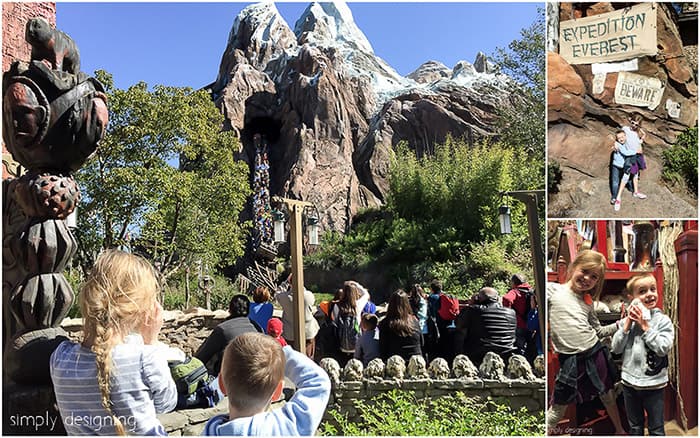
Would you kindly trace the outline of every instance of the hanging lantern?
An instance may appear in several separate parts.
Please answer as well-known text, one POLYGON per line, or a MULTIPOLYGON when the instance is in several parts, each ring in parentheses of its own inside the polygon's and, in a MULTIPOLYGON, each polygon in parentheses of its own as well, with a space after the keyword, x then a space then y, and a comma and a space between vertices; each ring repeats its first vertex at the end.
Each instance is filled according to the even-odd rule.
POLYGON ((312 214, 307 219, 307 228, 309 243, 311 245, 319 245, 318 233, 319 235, 319 220, 316 215, 312 214))
POLYGON ((283 212, 278 210, 274 210, 272 211, 274 230, 274 243, 282 243, 286 241, 285 234, 285 216, 283 212))
POLYGON ((503 205, 499 207, 499 216, 500 228, 501 234, 511 234, 512 230, 511 229, 511 220, 510 209, 508 205, 503 205))

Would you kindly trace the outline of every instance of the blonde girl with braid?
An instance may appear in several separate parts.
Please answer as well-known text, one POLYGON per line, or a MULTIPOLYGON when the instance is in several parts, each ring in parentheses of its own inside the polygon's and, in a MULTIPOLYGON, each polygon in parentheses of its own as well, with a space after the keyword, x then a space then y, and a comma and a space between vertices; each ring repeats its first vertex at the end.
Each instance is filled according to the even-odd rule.
POLYGON ((561 429, 558 423, 563 417, 569 404, 588 402, 598 397, 605 408, 617 435, 626 434, 622 424, 617 405, 617 396, 614 387, 619 380, 617 369, 611 358, 608 347, 602 343, 602 339, 613 336, 617 329, 617 324, 602 326, 594 310, 594 302, 599 300, 603 290, 606 268, 606 259, 601 253, 591 250, 581 250, 569 267, 566 283, 561 284, 551 282, 547 284, 547 312, 551 345, 558 354, 559 367, 546 416, 548 435, 561 435, 567 429, 561 429))
POLYGON ((68 435, 167 435, 155 414, 173 410, 177 402, 177 391, 166 360, 167 348, 156 340, 163 323, 163 309, 158 301, 159 285, 155 272, 151 265, 141 257, 110 248, 100 255, 80 291, 78 298, 83 319, 84 341, 80 344, 64 340, 53 353, 49 364, 59 410, 68 435))

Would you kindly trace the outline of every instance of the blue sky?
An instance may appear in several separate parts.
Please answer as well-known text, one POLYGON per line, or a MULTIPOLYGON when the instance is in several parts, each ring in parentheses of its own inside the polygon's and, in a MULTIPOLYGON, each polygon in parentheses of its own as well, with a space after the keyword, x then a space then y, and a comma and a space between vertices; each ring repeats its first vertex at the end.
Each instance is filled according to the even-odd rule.
MULTIPOLYGON (((116 86, 122 89, 143 80, 151 86, 158 84, 199 88, 215 81, 230 29, 236 16, 248 3, 71 3, 57 2, 57 27, 74 39, 81 53, 81 70, 92 75, 96 69, 103 69, 113 74, 116 86)), ((478 50, 490 55, 498 47, 506 47, 510 41, 519 37, 519 30, 528 26, 537 18, 537 7, 544 3, 348 3, 358 27, 364 32, 377 54, 403 75, 407 75, 425 61, 438 60, 451 68, 459 59, 473 62, 478 50)), ((308 3, 275 3, 278 9, 292 29, 308 3)))

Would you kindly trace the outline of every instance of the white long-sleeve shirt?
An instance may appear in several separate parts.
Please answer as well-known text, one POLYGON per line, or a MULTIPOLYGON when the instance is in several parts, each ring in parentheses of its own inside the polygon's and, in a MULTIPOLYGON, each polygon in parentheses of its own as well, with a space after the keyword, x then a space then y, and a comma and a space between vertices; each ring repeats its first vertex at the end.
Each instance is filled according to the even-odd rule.
POLYGON ((583 352, 593 347, 599 339, 613 335, 617 328, 615 324, 601 326, 593 306, 585 303, 582 296, 573 292, 566 284, 551 283, 547 283, 547 300, 551 339, 555 350, 560 353, 573 354, 583 352))

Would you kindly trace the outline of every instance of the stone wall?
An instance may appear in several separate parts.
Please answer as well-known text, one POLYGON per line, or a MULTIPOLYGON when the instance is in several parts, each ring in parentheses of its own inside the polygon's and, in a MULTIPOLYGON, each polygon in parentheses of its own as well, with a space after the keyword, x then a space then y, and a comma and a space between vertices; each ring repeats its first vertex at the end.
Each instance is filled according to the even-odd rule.
POLYGON ((414 394, 417 399, 435 399, 459 392, 480 405, 489 399, 500 405, 507 405, 515 412, 524 406, 530 413, 543 412, 545 408, 544 360, 542 356, 536 359, 534 371, 524 357, 516 355, 509 359, 507 367, 499 356, 493 353, 488 353, 478 368, 465 355, 459 355, 454 359, 451 369, 445 360, 440 358, 433 360, 428 367, 421 356, 413 356, 407 366, 401 357, 397 356, 390 357, 385 364, 381 359, 373 359, 365 369, 361 362, 354 359, 350 360, 342 371, 334 359, 322 359, 321 364, 331 378, 333 388, 328 407, 323 420, 332 420, 328 410, 333 409, 347 416, 350 421, 359 421, 361 413, 357 411, 355 402, 359 400, 371 403, 383 394, 393 390, 408 391, 414 394))
MULTIPOLYGON (((159 337, 160 341, 170 346, 179 348, 189 355, 193 355, 209 334, 213 328, 225 320, 228 316, 228 312, 223 310, 209 311, 199 308, 195 308, 184 311, 164 311, 164 324, 159 337)), ((76 341, 82 340, 82 318, 67 318, 61 324, 62 328, 68 332, 70 338, 76 341)))
MULTIPOLYGON (((359 414, 354 405, 355 400, 370 401, 391 390, 410 391, 418 398, 437 398, 462 391, 468 398, 484 403, 489 398, 499 404, 509 405, 514 411, 524 407, 531 413, 542 412, 545 408, 544 361, 542 356, 538 357, 532 369, 522 356, 513 356, 506 365, 501 358, 489 352, 478 368, 466 356, 458 355, 450 366, 444 359, 436 359, 428 366, 421 357, 415 356, 407 364, 398 356, 390 357, 386 364, 380 359, 372 360, 365 369, 360 361, 352 359, 342 370, 334 359, 326 358, 321 361, 321 366, 330 376, 332 383, 332 393, 323 421, 331 420, 330 409, 334 409, 356 420, 359 414)), ((189 354, 196 350, 213 328, 229 315, 225 310, 209 311, 197 308, 186 311, 165 311, 160 340, 189 354)), ((215 408, 180 410, 158 416, 169 435, 200 435, 207 420, 214 416, 227 412, 227 399, 223 399, 215 408)), ((80 319, 67 319, 61 324, 71 338, 78 340, 81 336, 82 325, 80 319)), ((271 408, 276 408, 285 402, 280 402, 271 408)))

